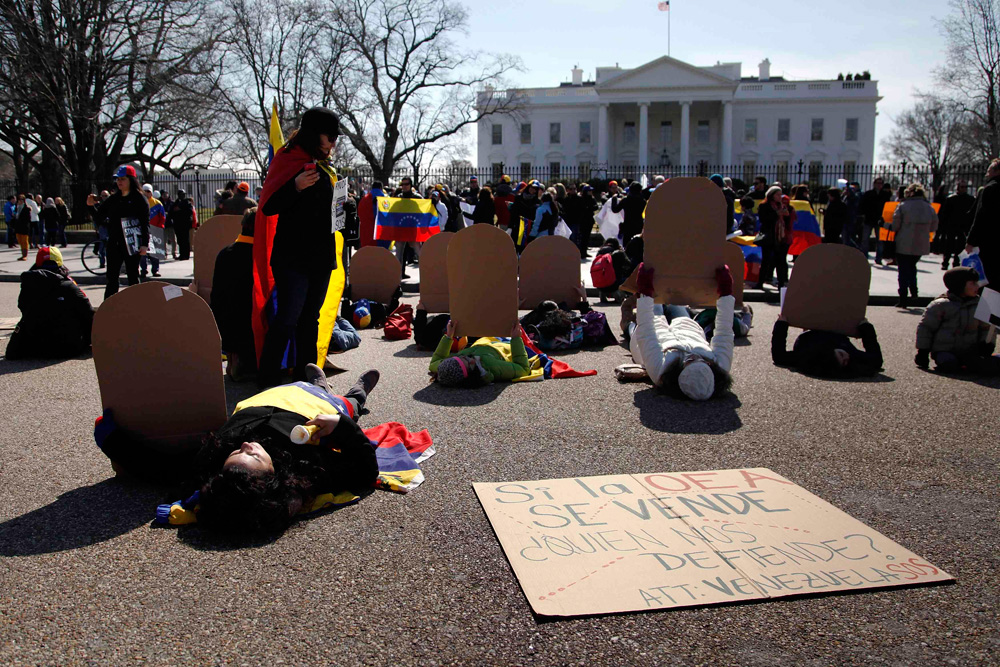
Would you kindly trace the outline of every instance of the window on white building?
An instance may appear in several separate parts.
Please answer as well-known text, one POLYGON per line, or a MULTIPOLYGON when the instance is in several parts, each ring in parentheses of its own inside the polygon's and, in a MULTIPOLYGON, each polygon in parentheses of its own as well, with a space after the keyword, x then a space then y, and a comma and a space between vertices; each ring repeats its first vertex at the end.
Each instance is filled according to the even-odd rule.
POLYGON ((745 119, 744 126, 744 135, 743 139, 744 143, 757 143, 757 119, 745 119))
POLYGON ((624 122, 624 131, 623 138, 625 144, 633 145, 637 143, 637 138, 635 122, 624 122))
POLYGON ((790 119, 778 119, 777 141, 782 142, 786 142, 790 141, 790 119))
POLYGON ((550 162, 549 167, 549 179, 556 179, 560 178, 561 162, 550 162))
POLYGON ((788 182, 788 161, 776 161, 776 180, 783 182, 788 182))
POLYGON ((531 144, 532 138, 531 123, 522 123, 520 126, 520 144, 531 144))
POLYGON ((823 141, 824 127, 824 120, 821 118, 817 119, 815 118, 811 120, 811 130, 810 141, 823 141))
POLYGON ((561 144, 561 123, 557 122, 551 122, 550 125, 550 129, 549 144, 561 144))
POLYGON ((520 162, 520 181, 527 181, 531 180, 531 172, 532 166, 530 162, 520 162))
POLYGON ((591 144, 591 121, 581 121, 579 124, 579 144, 591 144))
POLYGON ((708 144, 710 141, 710 121, 706 120, 700 120, 697 122, 696 135, 696 142, 699 144, 708 144))
POLYGON ((662 121, 660 125, 660 142, 661 146, 666 147, 670 146, 673 142, 673 127, 671 121, 662 121))
POLYGON ((492 124, 492 145, 498 145, 502 144, 502 125, 498 124, 492 124))
POLYGON ((845 141, 849 141, 854 142, 858 141, 859 118, 849 118, 846 120, 845 137, 845 141))

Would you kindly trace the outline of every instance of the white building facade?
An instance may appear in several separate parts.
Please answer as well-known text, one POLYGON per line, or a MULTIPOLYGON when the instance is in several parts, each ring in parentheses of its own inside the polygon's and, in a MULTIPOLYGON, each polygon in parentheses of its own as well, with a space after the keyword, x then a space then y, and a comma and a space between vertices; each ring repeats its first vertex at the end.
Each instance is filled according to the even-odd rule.
POLYGON ((741 77, 741 63, 724 63, 700 68, 666 56, 637 68, 597 67, 595 81, 584 83, 582 69, 573 69, 572 82, 557 87, 485 92, 479 97, 480 106, 502 97, 519 96, 519 110, 510 114, 487 116, 478 122, 478 164, 519 176, 539 167, 555 173, 580 174, 609 167, 641 167, 653 172, 658 167, 705 165, 725 167, 731 176, 752 176, 757 165, 776 166, 779 176, 785 168, 793 179, 801 161, 807 170, 837 163, 849 174, 854 166, 874 162, 877 81, 867 80, 787 81, 770 75, 770 63, 765 58, 756 77, 741 77))

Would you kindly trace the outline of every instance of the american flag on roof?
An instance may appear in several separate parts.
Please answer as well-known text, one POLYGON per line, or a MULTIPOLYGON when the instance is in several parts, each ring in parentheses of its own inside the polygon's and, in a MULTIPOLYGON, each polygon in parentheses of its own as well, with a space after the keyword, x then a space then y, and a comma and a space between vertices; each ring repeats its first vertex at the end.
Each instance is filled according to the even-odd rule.
POLYGON ((670 3, 669 0, 665 0, 665 1, 658 2, 658 9, 661 11, 669 11, 670 7, 670 3))

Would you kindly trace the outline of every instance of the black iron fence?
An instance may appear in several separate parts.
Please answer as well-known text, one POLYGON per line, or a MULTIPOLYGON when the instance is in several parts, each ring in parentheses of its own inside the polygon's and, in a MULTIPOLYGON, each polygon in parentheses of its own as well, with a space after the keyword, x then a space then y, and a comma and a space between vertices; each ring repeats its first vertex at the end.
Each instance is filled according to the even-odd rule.
MULTIPOLYGON (((420 170, 398 168, 385 177, 378 179, 371 169, 364 166, 339 169, 341 176, 347 179, 355 193, 367 189, 375 180, 381 180, 387 189, 395 188, 403 177, 410 177, 418 191, 425 191, 440 183, 455 192, 468 187, 471 177, 476 177, 481 185, 496 186, 506 174, 513 184, 537 180, 547 186, 559 183, 589 183, 598 191, 606 191, 611 180, 619 182, 647 179, 650 183, 658 175, 666 178, 719 175, 732 179, 734 190, 750 190, 755 176, 763 177, 770 183, 780 182, 786 189, 799 184, 808 184, 815 201, 825 201, 825 190, 837 186, 840 179, 859 183, 863 190, 870 189, 876 179, 880 179, 894 190, 914 182, 922 183, 934 194, 943 188, 953 193, 957 182, 966 181, 972 193, 985 182, 986 165, 959 165, 936 171, 929 166, 912 164, 906 162, 862 165, 849 162, 838 164, 800 161, 796 163, 717 165, 705 162, 688 166, 656 165, 561 166, 557 164, 543 166, 497 164, 486 167, 468 167, 420 170)), ((180 179, 169 175, 154 177, 150 182, 163 199, 175 199, 181 189, 194 199, 201 219, 212 216, 218 201, 218 193, 231 181, 248 182, 252 198, 262 183, 258 174, 246 172, 210 172, 205 173, 185 172, 180 179)), ((81 208, 74 208, 73 193, 99 193, 103 190, 113 190, 113 181, 109 179, 82 184, 67 184, 61 193, 41 193, 43 197, 61 196, 71 210, 78 211, 72 222, 73 228, 86 229, 92 226, 85 214, 79 220, 81 208)), ((0 180, 0 195, 4 199, 20 191, 16 182, 0 180)))

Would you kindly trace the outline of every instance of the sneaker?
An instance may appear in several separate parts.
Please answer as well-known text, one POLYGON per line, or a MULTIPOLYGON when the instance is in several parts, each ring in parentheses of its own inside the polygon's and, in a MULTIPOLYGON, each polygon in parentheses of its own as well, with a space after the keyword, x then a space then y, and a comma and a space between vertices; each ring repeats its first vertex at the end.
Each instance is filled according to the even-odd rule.
POLYGON ((162 275, 158 272, 153 272, 152 275, 154 277, 159 277, 162 275))
POLYGON ((376 386, 380 378, 380 374, 378 370, 374 369, 370 369, 360 375, 357 383, 361 384, 366 394, 369 394, 376 386))
POLYGON ((327 380, 326 374, 320 367, 315 364, 309 363, 304 367, 304 374, 307 381, 308 382, 322 389, 328 393, 331 393, 327 380))

